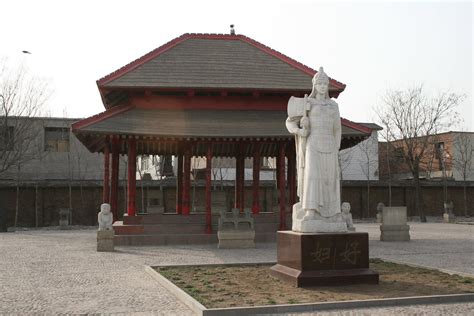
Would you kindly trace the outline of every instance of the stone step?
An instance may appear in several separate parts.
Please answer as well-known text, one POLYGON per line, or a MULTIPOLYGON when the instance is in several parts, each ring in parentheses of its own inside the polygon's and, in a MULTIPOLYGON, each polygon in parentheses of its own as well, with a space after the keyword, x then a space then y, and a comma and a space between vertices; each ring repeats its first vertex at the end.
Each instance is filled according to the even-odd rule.
MULTIPOLYGON (((140 246, 163 245, 177 245, 200 244, 215 244, 217 248, 218 240, 216 232, 209 234, 170 234, 148 235, 115 235, 114 240, 115 246, 140 246)), ((276 242, 276 233, 257 233, 255 237, 256 242, 276 242)))
MULTIPOLYGON (((126 225, 121 222, 115 222, 113 226, 116 235, 133 235, 142 234, 146 235, 157 234, 200 234, 204 232, 206 227, 205 223, 191 223, 181 224, 183 223, 175 224, 168 224, 138 225, 126 225)), ((259 233, 275 233, 279 227, 279 223, 254 223, 255 230, 259 233)), ((218 225, 217 221, 212 223, 213 230, 217 230, 218 225)))
MULTIPOLYGON (((186 215, 170 214, 151 214, 132 216, 124 216, 123 220, 124 224, 131 225, 143 224, 164 223, 178 223, 182 224, 189 223, 205 223, 205 213, 198 213, 185 216, 186 215)), ((253 217, 255 222, 279 222, 279 213, 261 213, 253 215, 253 217)), ((213 221, 215 221, 219 218, 219 214, 212 214, 213 221)))

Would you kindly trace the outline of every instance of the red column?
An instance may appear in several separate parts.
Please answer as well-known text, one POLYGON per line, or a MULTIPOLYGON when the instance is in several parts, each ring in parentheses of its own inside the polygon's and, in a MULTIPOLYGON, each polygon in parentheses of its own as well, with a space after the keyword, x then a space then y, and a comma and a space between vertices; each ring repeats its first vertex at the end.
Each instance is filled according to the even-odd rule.
POLYGON ((111 174, 111 185, 110 200, 111 210, 113 214, 114 221, 118 220, 118 190, 119 168, 119 149, 120 141, 116 136, 112 140, 112 158, 111 169, 112 167, 111 174))
POLYGON ((260 165, 261 167, 260 161, 261 157, 260 156, 260 148, 259 144, 255 144, 255 147, 253 157, 253 194, 252 213, 257 215, 260 211, 259 196, 259 190, 260 170, 260 165))
POLYGON ((127 189, 127 197, 128 203, 127 212, 128 216, 135 216, 136 212, 136 141, 133 137, 128 140, 128 174, 127 178, 128 182, 127 189))
POLYGON ((110 185, 109 187, 110 181, 110 175, 109 171, 110 165, 109 141, 109 137, 107 136, 105 141, 104 150, 104 170, 103 191, 103 203, 109 203, 110 201, 110 185))
POLYGON ((236 175, 235 196, 235 208, 241 209, 240 210, 240 212, 243 212, 244 206, 244 179, 245 157, 242 153, 236 157, 236 175))
POLYGON ((177 181, 176 202, 176 213, 178 214, 182 214, 183 193, 183 155, 179 152, 177 159, 177 181))
POLYGON ((290 206, 291 206, 296 203, 296 155, 295 151, 291 150, 288 155, 288 166, 287 177, 289 193, 289 202, 290 206))
POLYGON ((278 184, 279 193, 280 215, 280 225, 279 230, 286 230, 286 213, 285 190, 285 144, 281 143, 279 147, 278 164, 278 180, 279 186, 278 184))
POLYGON ((183 189, 182 210, 182 214, 185 215, 189 215, 190 213, 190 185, 191 181, 190 177, 191 169, 191 154, 190 149, 186 148, 184 157, 183 184, 183 189))
POLYGON ((206 234, 211 234, 212 232, 212 223, 211 202, 212 204, 211 197, 211 183, 212 151, 212 144, 208 144, 206 159, 206 190, 205 194, 206 210, 206 231, 205 229, 206 234))

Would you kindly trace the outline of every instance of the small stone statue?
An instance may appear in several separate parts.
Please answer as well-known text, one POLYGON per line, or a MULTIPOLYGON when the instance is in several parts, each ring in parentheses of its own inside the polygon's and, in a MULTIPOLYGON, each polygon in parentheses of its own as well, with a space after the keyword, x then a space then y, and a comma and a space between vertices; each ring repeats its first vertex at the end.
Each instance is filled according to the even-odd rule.
POLYGON ((383 209, 385 206, 383 202, 379 202, 377 205, 376 209, 377 211, 376 217, 377 221, 377 223, 382 223, 382 219, 383 209))
POLYGON ((102 203, 104 204, 101 204, 101 210, 98 214, 99 231, 110 230, 112 230, 113 216, 113 215, 110 210, 111 209, 110 204, 106 203, 102 203))
POLYGON ((341 206, 342 214, 343 218, 345 221, 346 222, 348 231, 355 231, 355 227, 353 226, 352 213, 351 215, 350 210, 351 208, 350 203, 346 202, 343 202, 341 206))

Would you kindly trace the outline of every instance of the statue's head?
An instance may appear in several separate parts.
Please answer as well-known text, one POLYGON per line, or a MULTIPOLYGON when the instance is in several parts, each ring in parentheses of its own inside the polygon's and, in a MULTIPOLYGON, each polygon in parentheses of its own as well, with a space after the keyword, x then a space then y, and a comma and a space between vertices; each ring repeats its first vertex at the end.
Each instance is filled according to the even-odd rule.
POLYGON ((320 67, 319 70, 314 76, 312 80, 313 88, 311 94, 309 96, 314 98, 317 94, 322 95, 324 95, 328 100, 329 96, 329 78, 325 72, 324 71, 323 67, 320 67))
POLYGON ((376 207, 377 211, 378 212, 382 212, 384 207, 385 207, 384 203, 383 202, 379 202, 376 207))
POLYGON ((346 202, 343 202, 341 206, 342 213, 343 211, 345 214, 349 214, 350 213, 350 209, 351 209, 350 203, 346 202))
POLYGON ((109 214, 110 212, 110 208, 111 210, 110 204, 106 203, 102 203, 104 204, 101 204, 101 209, 100 207, 102 213, 109 214))

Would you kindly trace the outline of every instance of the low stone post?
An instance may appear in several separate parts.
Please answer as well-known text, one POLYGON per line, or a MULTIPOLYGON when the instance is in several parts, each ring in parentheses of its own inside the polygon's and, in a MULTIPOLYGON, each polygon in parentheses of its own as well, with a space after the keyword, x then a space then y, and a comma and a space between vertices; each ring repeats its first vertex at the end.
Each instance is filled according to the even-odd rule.
POLYGON ((454 209, 453 203, 451 200, 450 202, 444 203, 444 208, 443 221, 446 223, 455 223, 455 216, 453 212, 453 207, 454 209))
POLYGON ((99 228, 97 232, 97 251, 104 252, 110 252, 114 251, 114 231, 112 226, 113 220, 113 215, 111 212, 111 208, 109 204, 105 203, 101 205, 101 210, 98 214, 98 218, 99 228))
POLYGON ((380 202, 377 204, 376 211, 377 209, 376 219, 377 223, 382 223, 382 216, 383 208, 385 207, 384 203, 380 202))
POLYGON ((380 241, 409 241, 410 239, 409 231, 410 227, 407 224, 407 207, 383 207, 382 216, 382 224, 380 227, 381 232, 380 241))
POLYGON ((60 229, 67 229, 67 228, 70 224, 71 212, 69 208, 61 208, 59 211, 59 223, 60 229))

